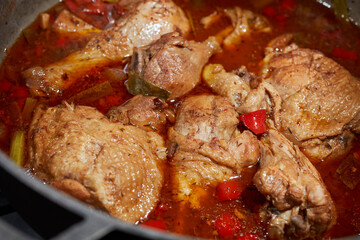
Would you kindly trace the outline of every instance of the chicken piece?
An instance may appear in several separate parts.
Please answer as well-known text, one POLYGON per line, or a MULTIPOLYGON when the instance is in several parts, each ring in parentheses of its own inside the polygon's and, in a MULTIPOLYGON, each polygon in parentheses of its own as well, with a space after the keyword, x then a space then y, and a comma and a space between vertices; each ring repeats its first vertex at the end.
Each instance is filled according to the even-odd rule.
POLYGON ((133 125, 138 127, 146 131, 155 131, 162 132, 166 124, 167 120, 167 113, 171 110, 167 109, 168 104, 155 97, 146 97, 141 95, 137 95, 124 104, 120 106, 112 107, 107 114, 111 122, 119 122, 125 125, 133 125))
POLYGON ((236 6, 232 8, 226 9, 222 12, 216 11, 209 15, 201 19, 200 21, 206 29, 210 27, 213 23, 219 20, 222 16, 224 14, 231 19, 232 25, 232 29, 227 36, 224 36, 223 42, 224 46, 229 47, 229 46, 241 43, 241 39, 245 36, 249 35, 253 32, 269 32, 272 30, 270 24, 266 18, 262 15, 256 14, 249 10, 243 9, 236 6))
POLYGON ((83 20, 82 19, 77 17, 68 11, 69 10, 63 9, 55 21, 52 27, 55 31, 62 33, 73 33, 84 34, 96 32, 101 32, 101 30, 97 28, 92 25, 87 23, 83 20))
MULTIPOLYGON (((171 163, 175 170, 175 181, 179 186, 179 191, 178 198, 183 199, 190 195, 193 187, 197 185, 212 184, 229 179, 236 172, 240 172, 244 167, 255 165, 259 158, 259 146, 257 138, 249 131, 245 131, 241 134, 237 129, 238 121, 236 117, 236 113, 234 108, 226 98, 212 95, 200 95, 186 98, 178 110, 175 125, 169 129, 168 136, 169 140, 177 144, 177 149, 171 163)), ((191 204, 196 206, 196 200, 191 204)))
POLYGON ((30 159, 28 167, 34 169, 35 175, 46 182, 71 195, 108 212, 115 217, 130 223, 134 223, 146 217, 149 212, 155 208, 158 200, 163 182, 163 176, 159 165, 166 157, 166 150, 163 139, 157 133, 145 131, 136 127, 123 125, 119 123, 112 123, 102 114, 93 108, 84 106, 72 106, 66 104, 49 108, 37 108, 29 132, 30 145, 29 152, 30 159))
POLYGON ((115 25, 94 36, 82 50, 73 53, 61 60, 43 67, 34 67, 22 72, 27 85, 31 90, 32 94, 38 96, 55 95, 59 96, 67 89, 75 83, 80 77, 93 68, 98 68, 107 65, 112 62, 120 62, 133 54, 133 48, 147 45, 160 38, 163 34, 179 30, 183 34, 187 34, 190 29, 188 20, 182 10, 170 0, 144 0, 135 2, 126 14, 115 23, 115 25))
MULTIPOLYGON (((335 152, 331 145, 327 144, 327 138, 333 138, 340 135, 347 130, 351 131, 347 134, 348 136, 352 132, 359 133, 360 121, 360 97, 359 93, 360 89, 360 81, 354 77, 344 68, 331 59, 326 57, 321 53, 315 50, 299 48, 296 44, 289 44, 291 41, 291 35, 284 35, 272 41, 267 50, 267 55, 264 61, 265 65, 264 69, 265 81, 271 84, 278 92, 282 100, 281 111, 277 114, 280 122, 278 128, 282 131, 287 132, 286 136, 291 135, 298 141, 304 143, 302 146, 306 152, 305 147, 310 146, 305 141, 311 141, 313 147, 315 142, 321 143, 324 147, 318 146, 321 148, 330 146, 330 151, 319 151, 318 156, 311 155, 317 159, 333 158, 335 152)), ((351 149, 352 144, 343 146, 343 148, 351 149)), ((349 141, 342 142, 348 144, 349 141)))
POLYGON ((303 239, 320 237, 333 226, 336 221, 336 213, 335 206, 319 174, 316 169, 306 157, 301 152, 298 147, 292 144, 289 140, 274 129, 269 129, 267 134, 261 138, 261 154, 260 167, 254 178, 254 182, 259 191, 270 201, 275 208, 268 208, 265 214, 269 221, 268 232, 271 239, 303 239))
POLYGON ((249 93, 250 93, 251 89, 248 83, 244 81, 241 77, 233 73, 227 72, 222 65, 218 64, 209 64, 204 67, 203 73, 203 78, 206 83, 217 93, 222 96, 227 97, 230 102, 237 108, 241 106, 244 101, 249 93))
MULTIPOLYGON (((277 113, 280 111, 281 103, 281 98, 277 92, 269 83, 261 82, 257 88, 253 89, 250 88, 250 82, 253 77, 246 69, 245 66, 232 72, 226 72, 223 66, 219 64, 209 64, 204 68, 203 75, 204 80, 214 92, 222 96, 227 97, 230 102, 235 106, 237 113, 242 114, 252 112, 261 109, 266 109, 268 113, 274 112, 277 113)), ((275 122, 278 123, 278 115, 276 115, 275 122)))
MULTIPOLYGON (((138 76, 155 85, 170 92, 169 98, 171 99, 179 97, 193 89, 201 80, 201 71, 203 67, 208 61, 212 54, 220 51, 220 46, 213 36, 211 37, 203 43, 199 43, 194 41, 187 41, 181 36, 175 32, 164 35, 157 41, 147 46, 136 49, 131 61, 130 70, 138 76)), ((129 82, 128 85, 128 89, 131 93, 136 94, 142 93, 129 89, 129 82)))

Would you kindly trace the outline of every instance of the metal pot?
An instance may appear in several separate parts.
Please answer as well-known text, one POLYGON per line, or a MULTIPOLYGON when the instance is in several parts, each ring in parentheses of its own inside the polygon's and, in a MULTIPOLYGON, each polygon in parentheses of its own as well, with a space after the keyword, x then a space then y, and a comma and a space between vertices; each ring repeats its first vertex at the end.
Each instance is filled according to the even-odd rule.
MULTIPOLYGON (((45 239, 51 238, 56 239, 111 239, 115 238, 124 239, 192 239, 190 238, 181 237, 171 234, 167 234, 138 227, 122 222, 102 212, 92 208, 75 199, 68 197, 60 192, 55 190, 29 175, 17 166, 4 154, 0 150, 0 182, 1 188, 13 206, 25 220, 32 227, 45 239)), ((1 0, 0 5, 0 62, 5 57, 6 49, 11 46, 24 28, 29 25, 38 14, 48 9, 59 1, 57 0, 1 0)), ((0 235, 2 239, 33 239, 9 225, 0 219, 0 235)), ((349 0, 349 6, 352 18, 356 24, 360 23, 360 1, 349 0)), ((332 0, 317 0, 322 3, 331 6, 332 0)), ((360 239, 354 236, 348 239, 360 239)))

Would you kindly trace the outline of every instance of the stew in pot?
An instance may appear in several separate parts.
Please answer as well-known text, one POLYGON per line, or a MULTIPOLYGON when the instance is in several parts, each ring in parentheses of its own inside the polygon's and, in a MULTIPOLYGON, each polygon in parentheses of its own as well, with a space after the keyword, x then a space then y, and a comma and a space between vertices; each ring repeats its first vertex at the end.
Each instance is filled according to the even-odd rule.
POLYGON ((40 14, 34 22, 24 30, 7 54, 0 68, 0 147, 21 167, 51 186, 129 223, 164 231, 210 239, 321 239, 360 234, 360 80, 360 30, 346 20, 346 5, 334 5, 337 15, 314 1, 282 0, 223 1, 207 0, 64 0, 48 11, 40 14))

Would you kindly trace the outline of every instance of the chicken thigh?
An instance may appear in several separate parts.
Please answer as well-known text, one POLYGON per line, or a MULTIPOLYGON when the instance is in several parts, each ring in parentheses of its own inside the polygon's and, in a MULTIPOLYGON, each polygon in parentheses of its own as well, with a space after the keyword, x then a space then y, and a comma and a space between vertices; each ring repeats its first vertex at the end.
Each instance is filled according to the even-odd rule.
POLYGON ((27 85, 31 90, 33 94, 38 96, 55 95, 62 95, 65 90, 76 83, 78 79, 91 69, 108 65, 111 62, 120 62, 133 54, 133 48, 144 46, 160 38, 162 35, 170 32, 179 31, 183 34, 188 34, 190 27, 188 20, 182 10, 170 0, 143 0, 130 3, 129 11, 111 27, 93 37, 83 49, 75 52, 60 61, 41 67, 37 66, 24 71, 23 75, 26 80, 27 85))
POLYGON ((214 37, 210 37, 205 41, 201 43, 193 41, 187 41, 181 36, 175 32, 164 35, 157 41, 145 47, 135 49, 130 66, 130 77, 127 84, 128 91, 133 94, 154 95, 153 92, 144 91, 134 84, 141 78, 168 92, 169 96, 162 97, 173 99, 181 96, 193 89, 201 81, 201 72, 203 67, 208 61, 213 54, 221 50, 219 45, 214 37))
POLYGON ((316 169, 300 150, 285 137, 276 130, 270 129, 266 135, 262 136, 261 141, 261 153, 260 168, 254 177, 254 182, 260 192, 266 196, 273 206, 265 209, 265 217, 269 222, 268 230, 270 238, 277 239, 302 239, 320 237, 333 226, 336 220, 336 213, 335 206, 319 174, 316 169))
POLYGON ((282 100, 281 109, 280 113, 275 113, 279 120, 279 129, 285 133, 289 138, 299 142, 304 152, 310 157, 314 159, 319 159, 332 158, 345 153, 351 148, 354 137, 353 133, 359 133, 360 120, 360 81, 354 77, 344 68, 331 59, 319 52, 314 50, 300 48, 295 44, 290 44, 292 39, 292 35, 284 35, 272 41, 267 49, 267 55, 264 61, 265 65, 264 69, 265 81, 271 84, 278 92, 282 100))
POLYGON ((241 134, 237 129, 238 121, 236 117, 235 109, 227 99, 223 97, 211 95, 199 95, 186 98, 178 110, 176 120, 175 126, 170 128, 168 134, 169 140, 177 144, 177 149, 171 162, 175 170, 175 179, 179 185, 179 192, 180 199, 191 194, 191 188, 196 185, 211 184, 226 180, 238 173, 245 167, 255 165, 259 158, 259 146, 257 138, 249 131, 245 131, 241 134))
POLYGON ((160 164, 166 157, 166 150, 163 139, 157 133, 145 131, 134 126, 129 126, 118 123, 112 123, 102 114, 93 108, 84 106, 73 106, 66 104, 49 108, 41 107, 36 110, 29 132, 30 145, 29 143, 29 167, 34 169, 36 176, 57 188, 77 198, 106 211, 115 217, 128 222, 134 223, 146 217, 149 212, 156 206, 163 182, 163 175, 160 169, 160 164))

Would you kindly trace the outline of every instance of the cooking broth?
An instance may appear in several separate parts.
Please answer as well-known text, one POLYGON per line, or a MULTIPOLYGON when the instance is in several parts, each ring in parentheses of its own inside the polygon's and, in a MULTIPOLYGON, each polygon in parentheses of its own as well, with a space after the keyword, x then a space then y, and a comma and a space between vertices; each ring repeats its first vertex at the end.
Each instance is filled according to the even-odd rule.
MULTIPOLYGON (((293 33, 297 44, 301 47, 319 50, 327 56, 332 58, 352 73, 356 77, 360 78, 360 30, 354 26, 336 17, 332 11, 310 0, 296 1, 296 7, 291 11, 285 11, 271 17, 264 11, 264 7, 279 9, 282 1, 273 0, 243 1, 225 0, 221 1, 211 0, 174 0, 185 11, 193 26, 191 34, 186 37, 190 40, 203 41, 209 36, 214 35, 231 24, 230 20, 224 17, 205 31, 199 20, 218 9, 236 6, 254 11, 256 13, 265 14, 273 27, 273 31, 269 33, 255 33, 243 39, 240 44, 216 54, 210 59, 210 63, 218 63, 223 65, 228 72, 245 65, 249 71, 261 78, 261 62, 264 57, 264 50, 269 41, 284 33, 293 33), (338 47, 356 53, 356 57, 337 57, 333 55, 333 49, 338 47)), ((21 73, 30 67, 52 63, 85 46, 91 35, 79 36, 63 35, 54 32, 50 29, 44 30, 39 27, 39 17, 21 34, 8 53, 1 66, 0 73, 0 146, 4 152, 9 153, 10 149, 11 138, 17 130, 28 131, 29 119, 23 118, 23 110, 26 99, 32 95, 26 86, 21 73)), ((174 200, 174 188, 170 164, 166 163, 163 167, 165 175, 165 182, 157 209, 150 213, 147 220, 162 219, 169 231, 185 235, 207 238, 220 238, 214 227, 214 221, 221 213, 232 212, 237 209, 245 215, 242 228, 238 234, 254 233, 261 239, 269 237, 266 231, 267 223, 260 218, 259 213, 266 200, 257 190, 252 181, 258 166, 246 169, 235 179, 243 184, 244 190, 239 199, 222 202, 218 202, 215 187, 207 186, 200 190, 204 192, 199 209, 193 209, 187 204, 174 200)), ((332 238, 360 234, 360 184, 353 189, 348 188, 339 178, 337 170, 345 158, 351 156, 360 149, 360 145, 357 139, 354 149, 348 155, 338 159, 316 163, 315 166, 320 173, 335 203, 338 215, 336 224, 323 238, 332 238)), ((56 98, 42 97, 35 97, 39 103, 54 106, 84 90, 106 81, 101 69, 95 69, 82 78, 79 85, 72 88, 61 96, 56 98)), ((97 108, 100 112, 105 113, 113 106, 120 105, 132 97, 126 90, 123 82, 113 86, 115 92, 85 104, 97 108)), ((212 93, 212 90, 202 83, 185 96, 170 103, 175 110, 185 97, 201 93, 212 93)), ((65 3, 59 3, 48 11, 51 25, 62 9, 66 8, 65 3)), ((89 23, 100 26, 102 20, 98 17, 89 19, 89 23)), ((110 66, 126 70, 126 63, 114 63, 110 66)), ((119 17, 113 14, 113 21, 119 17)), ((167 134, 162 134, 165 139, 167 134)))

